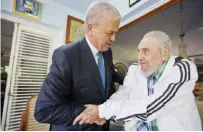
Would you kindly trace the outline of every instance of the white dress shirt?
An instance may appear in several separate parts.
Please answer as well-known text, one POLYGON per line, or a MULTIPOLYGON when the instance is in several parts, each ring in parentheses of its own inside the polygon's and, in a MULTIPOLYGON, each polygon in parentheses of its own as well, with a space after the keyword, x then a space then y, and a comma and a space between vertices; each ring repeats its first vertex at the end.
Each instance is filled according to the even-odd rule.
MULTIPOLYGON (((85 36, 87 42, 91 50, 97 65, 98 65, 98 58, 99 58, 97 54, 99 52, 89 40, 87 36, 85 36)), ((102 60, 104 65, 104 59, 102 55, 102 60)))

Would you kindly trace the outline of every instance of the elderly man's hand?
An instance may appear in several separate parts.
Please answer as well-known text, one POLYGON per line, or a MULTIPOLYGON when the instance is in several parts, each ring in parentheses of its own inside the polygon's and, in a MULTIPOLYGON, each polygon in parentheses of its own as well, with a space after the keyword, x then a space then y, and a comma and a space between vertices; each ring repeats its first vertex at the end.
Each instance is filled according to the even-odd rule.
POLYGON ((97 119, 98 121, 99 117, 98 105, 84 105, 88 108, 86 109, 89 109, 90 116, 89 116, 87 121, 86 122, 86 123, 93 124, 97 119))
POLYGON ((104 125, 106 121, 104 118, 101 118, 97 120, 96 119, 95 124, 100 125, 104 125))
POLYGON ((88 118, 89 116, 89 110, 87 108, 81 113, 79 113, 81 114, 77 116, 73 122, 73 125, 75 125, 79 122, 80 125, 84 124, 88 118))
POLYGON ((99 118, 99 116, 98 105, 86 105, 85 104, 86 108, 80 115, 76 117, 73 123, 73 125, 74 125, 79 122, 80 125, 85 124, 92 124, 96 122, 99 118))

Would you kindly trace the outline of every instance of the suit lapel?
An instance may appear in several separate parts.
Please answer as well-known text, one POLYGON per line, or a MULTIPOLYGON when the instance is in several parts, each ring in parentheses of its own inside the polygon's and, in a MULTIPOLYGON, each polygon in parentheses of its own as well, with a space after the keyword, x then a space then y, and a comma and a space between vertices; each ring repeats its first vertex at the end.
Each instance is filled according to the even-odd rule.
POLYGON ((105 99, 105 92, 102 84, 102 80, 99 72, 98 67, 95 61, 94 57, 90 48, 85 38, 85 37, 81 40, 81 44, 80 48, 83 53, 84 56, 82 56, 84 61, 83 61, 85 64, 88 70, 90 70, 92 75, 93 75, 94 80, 98 83, 98 85, 97 90, 98 88, 103 98, 105 99))
POLYGON ((105 89, 105 95, 107 98, 109 93, 110 87, 110 81, 109 83, 110 79, 107 78, 109 78, 110 70, 111 66, 110 68, 111 65, 108 58, 108 55, 105 51, 103 54, 104 58, 105 72, 106 85, 104 86, 106 86, 105 89))

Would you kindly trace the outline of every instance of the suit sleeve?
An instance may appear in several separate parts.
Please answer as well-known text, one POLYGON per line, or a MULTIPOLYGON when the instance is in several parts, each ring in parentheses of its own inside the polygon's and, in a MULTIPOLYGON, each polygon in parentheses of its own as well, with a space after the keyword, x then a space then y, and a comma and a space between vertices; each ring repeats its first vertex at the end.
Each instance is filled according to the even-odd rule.
POLYGON ((113 67, 113 63, 112 66, 112 74, 113 80, 112 78, 113 82, 116 82, 120 84, 121 85, 123 85, 123 83, 125 75, 122 74, 115 71, 113 67))
MULTIPOLYGON (((115 71, 114 69, 113 62, 113 57, 112 59, 111 67, 112 73, 112 81, 115 82, 120 83, 118 84, 123 85, 123 80, 124 82, 125 75, 122 74, 115 71)), ((112 58, 112 52, 110 48, 110 54, 112 58)))
POLYGON ((71 101, 72 78, 71 68, 68 61, 64 50, 59 48, 54 51, 52 59, 52 64, 50 68, 50 71, 45 79, 43 84, 41 88, 41 90, 36 103, 35 110, 35 116, 36 120, 42 123, 57 124, 64 124, 62 123, 72 124, 72 123, 75 118, 80 112, 84 110, 84 105, 80 104, 73 104, 71 101))
MULTIPOLYGON (((146 121, 148 122, 158 118, 159 117, 165 115, 170 112, 170 111, 179 107, 184 103, 185 103, 185 99, 192 94, 192 91, 195 83, 198 77, 197 72, 196 66, 192 63, 188 61, 185 60, 178 63, 174 66, 172 71, 170 75, 167 77, 168 79, 164 81, 163 88, 158 92, 150 96, 147 96, 139 99, 133 98, 134 99, 129 98, 129 99, 124 97, 122 100, 112 99, 109 100, 103 104, 99 106, 99 114, 101 118, 106 118, 115 117, 113 118, 119 121, 120 120, 131 120, 133 116, 134 117, 138 118, 139 120, 146 121)), ((132 78, 129 73, 124 82, 124 87, 128 88, 133 87, 129 84, 132 82, 132 78)))

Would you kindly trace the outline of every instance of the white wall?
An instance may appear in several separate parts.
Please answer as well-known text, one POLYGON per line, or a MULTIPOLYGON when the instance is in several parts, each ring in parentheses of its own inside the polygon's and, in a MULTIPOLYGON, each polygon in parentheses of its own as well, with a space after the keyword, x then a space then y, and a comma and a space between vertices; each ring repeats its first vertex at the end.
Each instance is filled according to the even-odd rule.
POLYGON ((110 0, 109 3, 110 3, 116 7, 119 11, 122 17, 133 11, 134 9, 139 7, 143 4, 149 1, 147 0, 142 0, 130 8, 129 5, 129 0, 118 0, 120 1, 116 0, 110 0))
POLYGON ((63 5, 53 2, 53 0, 37 0, 40 1, 42 4, 42 9, 41 20, 39 21, 34 20, 17 15, 12 13, 13 0, 1 0, 1 10, 4 12, 13 14, 11 15, 22 19, 28 21, 43 25, 57 30, 59 32, 56 34, 56 38, 57 38, 53 46, 55 48, 61 45, 65 44, 66 27, 67 21, 67 16, 70 15, 71 15, 83 20, 83 14, 67 7, 63 5))
MULTIPOLYGON (((72 15, 80 19, 84 20, 84 13, 81 13, 68 7, 53 1, 54 0, 37 0, 39 1, 43 4, 42 13, 41 19, 40 22, 49 26, 56 28, 60 30, 60 33, 58 33, 58 45, 60 45, 64 44, 65 40, 66 29, 67 15, 72 15)), ((130 9, 129 4, 129 0, 118 0, 109 0, 109 2, 117 8, 121 14, 122 17, 120 26, 123 26, 137 18, 138 18, 146 13, 163 4, 169 1, 170 0, 142 0, 132 7, 130 9)), ((2 10, 6 11, 11 13, 12 11, 13 0, 2 0, 2 10)), ((27 19, 25 18, 21 17, 24 19, 27 19)))
POLYGON ((119 11, 121 15, 122 19, 121 18, 121 23, 120 25, 121 27, 134 20, 142 16, 152 10, 160 6, 169 1, 170 0, 142 0, 130 8, 129 5, 129 0, 119 0, 119 3, 118 0, 110 0, 109 3, 110 3, 116 7, 119 11))
POLYGON ((41 3, 42 1, 44 7, 42 11, 42 17, 41 21, 44 23, 49 23, 49 24, 54 26, 60 29, 60 31, 58 35, 59 36, 59 40, 58 41, 59 45, 61 45, 65 43, 66 29, 67 20, 67 16, 69 15, 73 16, 82 20, 84 20, 83 16, 84 16, 83 14, 74 10, 69 8, 66 6, 56 3, 51 0, 41 0, 41 3))

